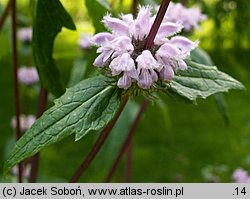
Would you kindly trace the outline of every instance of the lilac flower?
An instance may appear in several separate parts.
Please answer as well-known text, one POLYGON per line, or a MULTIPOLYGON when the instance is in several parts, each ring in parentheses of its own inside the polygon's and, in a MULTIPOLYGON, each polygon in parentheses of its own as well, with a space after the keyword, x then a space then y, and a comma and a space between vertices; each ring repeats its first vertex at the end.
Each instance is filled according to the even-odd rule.
POLYGON ((78 44, 81 49, 88 49, 92 47, 92 43, 91 40, 92 36, 88 34, 86 35, 81 35, 80 39, 78 40, 78 44))
POLYGON ((119 87, 124 88, 126 89, 130 87, 132 83, 132 78, 137 79, 138 75, 138 73, 135 67, 135 65, 134 60, 130 57, 129 53, 124 53, 113 59, 109 66, 112 71, 112 75, 114 76, 118 75, 122 72, 123 72, 123 76, 119 79, 117 84, 118 84, 119 87))
POLYGON ((31 42, 32 40, 32 29, 30 28, 21 28, 18 32, 18 37, 21 41, 25 43, 27 42, 31 42))
POLYGON ((18 78, 19 82, 24 84, 27 85, 31 85, 36 83, 39 82, 39 77, 37 71, 35 67, 28 67, 24 66, 18 69, 18 78))
POLYGON ((203 21, 207 18, 206 15, 202 14, 199 8, 195 7, 189 8, 187 8, 180 3, 176 3, 170 2, 170 4, 165 16, 164 19, 165 22, 176 22, 180 23, 184 26, 184 30, 187 31, 189 31, 195 28, 199 28, 199 23, 203 21))
MULTIPOLYGON (((36 117, 32 115, 27 115, 21 114, 19 118, 20 124, 20 128, 21 132, 25 132, 26 131, 32 126, 36 119, 36 117)), ((11 124, 12 128, 16 128, 16 117, 13 117, 11 121, 11 124)))
POLYGON ((239 168, 235 170, 232 176, 234 181, 237 183, 250 183, 250 176, 247 171, 241 168, 239 168))
POLYGON ((149 89, 153 87, 155 82, 162 81, 171 81, 174 77, 176 69, 185 70, 187 69, 187 65, 184 60, 190 55, 190 51, 198 46, 198 42, 193 42, 184 37, 176 36, 175 35, 182 31, 183 25, 179 23, 167 22, 163 22, 160 27, 153 44, 152 48, 147 50, 143 49, 144 44, 156 16, 151 14, 151 7, 140 7, 137 18, 134 20, 131 14, 122 15, 118 18, 111 17, 109 14, 104 17, 103 22, 104 24, 111 32, 102 32, 97 34, 92 37, 92 41, 94 45, 98 46, 97 53, 99 53, 98 57, 94 60, 94 65, 101 68, 106 71, 110 71, 109 75, 117 78, 117 86, 124 89, 129 89, 132 84, 137 84, 142 89, 149 89))
POLYGON ((158 76, 156 72, 156 71, 160 71, 162 67, 162 65, 157 62, 149 50, 144 50, 136 59, 137 65, 137 69, 139 73, 138 82, 138 84, 141 88, 146 89, 150 88, 153 82, 157 81, 158 80, 158 76))

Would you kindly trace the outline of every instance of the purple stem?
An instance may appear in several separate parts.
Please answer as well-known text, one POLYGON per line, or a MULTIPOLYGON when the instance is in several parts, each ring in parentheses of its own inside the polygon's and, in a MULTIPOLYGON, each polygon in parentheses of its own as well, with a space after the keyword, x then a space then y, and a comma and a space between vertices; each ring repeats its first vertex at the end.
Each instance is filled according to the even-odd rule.
MULTIPOLYGON (((127 137, 118 155, 115 160, 111 169, 107 177, 105 182, 110 182, 111 179, 114 174, 121 159, 121 158, 126 150, 127 148, 128 152, 128 155, 126 161, 126 168, 125 166, 126 172, 126 182, 130 181, 131 180, 132 156, 132 148, 131 150, 132 143, 132 139, 135 132, 134 132, 136 128, 139 123, 144 111, 148 105, 148 103, 147 99, 144 99, 144 101, 138 114, 133 124, 132 125, 127 137)), ((153 46, 154 40, 159 29, 166 12, 168 7, 171 0, 163 0, 160 7, 155 20, 152 26, 149 34, 146 40, 145 49, 149 49, 153 46)))
POLYGON ((84 173, 95 157, 103 145, 108 136, 113 128, 122 112, 125 107, 126 103, 127 103, 128 99, 126 96, 123 100, 121 105, 118 111, 113 119, 102 131, 100 135, 95 144, 85 159, 76 172, 70 181, 70 183, 76 183, 79 179, 83 173, 84 173))
MULTIPOLYGON (((14 84, 14 88, 15 106, 16 124, 16 138, 18 141, 21 137, 20 124, 20 103, 18 78, 18 64, 17 45, 17 34, 16 23, 17 25, 16 16, 16 0, 12 0, 11 2, 12 2, 11 6, 12 10, 12 44, 13 58, 12 56, 13 64, 13 68, 14 84)), ((20 183, 22 182, 23 170, 22 163, 19 163, 18 166, 18 182, 20 183)))
POLYGON ((131 140, 139 123, 144 112, 148 104, 148 100, 146 99, 145 98, 138 113, 133 123, 130 128, 128 135, 123 144, 121 148, 117 157, 116 158, 110 171, 106 178, 105 182, 110 182, 111 179, 114 174, 121 159, 124 153, 128 147, 131 142, 131 140))
MULTIPOLYGON (((132 139, 131 139, 128 144, 127 151, 127 155, 125 163, 125 181, 128 182, 131 180, 132 172, 132 139)), ((138 12, 137 8, 138 6, 139 0, 133 0, 131 10, 134 20, 136 17, 138 12)))
POLYGON ((149 49, 153 46, 154 40, 159 29, 164 17, 168 7, 171 0, 163 0, 160 7, 155 20, 153 24, 149 34, 146 40, 145 49, 149 49))
POLYGON ((127 150, 126 160, 125 171, 125 182, 127 183, 131 182, 132 176, 132 160, 133 145, 132 140, 133 142, 133 138, 132 136, 128 143, 127 150))
POLYGON ((133 0, 132 6, 131 9, 132 14, 134 18, 136 17, 137 13, 137 9, 139 1, 140 0, 133 0))
POLYGON ((187 5, 187 0, 181 0, 181 2, 183 5, 187 5))

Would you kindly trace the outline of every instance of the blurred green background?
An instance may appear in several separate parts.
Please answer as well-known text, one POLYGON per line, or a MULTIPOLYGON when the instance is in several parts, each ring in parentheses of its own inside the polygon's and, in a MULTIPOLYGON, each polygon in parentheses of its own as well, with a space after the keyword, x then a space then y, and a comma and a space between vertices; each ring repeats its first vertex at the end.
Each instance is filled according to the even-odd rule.
MULTIPOLYGON (((232 91, 225 95, 230 116, 230 122, 227 126, 215 105, 213 97, 203 100, 199 100, 197 105, 184 103, 162 95, 162 99, 150 104, 146 111, 138 128, 133 143, 132 182, 232 182, 232 172, 240 166, 250 172, 250 91, 232 91)), ((200 47, 207 51, 218 68, 242 82, 248 90, 250 86, 249 70, 250 42, 250 1, 246 0, 189 0, 184 2, 190 6, 195 4, 200 6, 203 12, 208 15, 208 19, 202 23, 200 30, 195 32, 191 38, 200 40, 200 47)), ((9 17, 0 33, 0 182, 15 182, 14 176, 3 177, 2 172, 4 161, 13 146, 16 134, 9 124, 14 113, 14 105, 13 86, 10 18, 9 17)), ((74 135, 46 148, 41 153, 41 157, 39 177, 39 182, 67 182, 72 176, 97 138, 98 134, 90 134, 78 142, 74 142, 74 135)), ((55 40, 54 55, 66 85, 69 79, 71 70, 77 60, 84 65, 82 61, 90 49, 84 52, 78 47, 77 42, 81 34, 94 33, 84 0, 60 0, 73 18, 77 28, 75 32, 64 29, 55 40)), ((103 182, 119 149, 122 142, 126 136, 129 127, 138 110, 140 98, 133 102, 129 103, 107 142, 91 166, 81 179, 81 182, 103 182)), ((21 109, 22 113, 35 115, 36 111, 38 87, 26 88, 20 85, 21 93, 21 109)), ((18 27, 29 27, 32 23, 32 1, 23 0, 18 2, 18 27)), ((19 46, 19 65, 32 65, 32 55, 30 46, 24 46, 20 41, 19 46)), ((132 0, 111 0, 109 1, 116 13, 129 13, 132 0)), ((124 158, 114 178, 114 182, 124 182, 125 177, 124 170, 124 158)), ((5 7, 7 0, 0 0, 0 14, 5 7)), ((140 3, 155 4, 157 0, 141 0, 140 3)), ((88 74, 96 69, 88 68, 88 74)), ((50 102, 49 107, 54 103, 50 102)))

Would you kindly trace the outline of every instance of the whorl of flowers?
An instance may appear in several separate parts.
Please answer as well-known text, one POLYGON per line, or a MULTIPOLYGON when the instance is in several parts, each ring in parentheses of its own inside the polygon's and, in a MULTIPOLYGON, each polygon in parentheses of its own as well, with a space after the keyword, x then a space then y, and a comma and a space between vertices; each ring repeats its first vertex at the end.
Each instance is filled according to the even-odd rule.
POLYGON ((18 69, 18 78, 19 82, 25 85, 31 85, 36 83, 39 82, 39 76, 35 67, 28 67, 24 66, 18 69))
POLYGON ((235 170, 233 174, 233 178, 234 182, 239 183, 250 183, 250 177, 249 173, 245 170, 241 168, 239 168, 235 170))
POLYGON ((144 49, 146 39, 149 33, 156 16, 151 14, 151 7, 140 7, 137 18, 135 20, 131 14, 121 15, 120 18, 116 18, 112 17, 108 14, 103 18, 103 22, 110 32, 102 32, 93 36, 92 40, 95 45, 99 47, 96 52, 101 54, 94 60, 94 65, 110 72, 110 74, 118 79, 117 85, 121 88, 126 89, 130 88, 132 84, 136 84, 143 89, 148 89, 152 87, 155 82, 160 81, 170 82, 173 78, 177 69, 184 70, 188 69, 184 59, 190 55, 190 51, 197 47, 198 42, 193 42, 182 36, 174 36, 181 31, 183 27, 180 23, 164 22, 162 23, 154 40, 154 45, 149 49, 144 49))
POLYGON ((184 27, 184 31, 189 31, 195 28, 199 29, 199 23, 203 21, 208 17, 200 12, 202 11, 197 7, 194 7, 188 8, 184 6, 180 3, 176 3, 170 2, 168 9, 164 18, 165 23, 166 21, 175 22, 181 23, 184 27))
MULTIPOLYGON (((21 132, 24 132, 30 128, 36 120, 36 117, 33 115, 27 115, 21 114, 19 118, 20 124, 20 128, 21 132)), ((14 128, 15 129, 17 124, 16 123, 16 117, 13 117, 11 121, 11 125, 13 129, 14 128)))
POLYGON ((18 32, 18 37, 22 42, 27 43, 31 42, 32 40, 32 29, 28 27, 29 28, 21 28, 18 32))

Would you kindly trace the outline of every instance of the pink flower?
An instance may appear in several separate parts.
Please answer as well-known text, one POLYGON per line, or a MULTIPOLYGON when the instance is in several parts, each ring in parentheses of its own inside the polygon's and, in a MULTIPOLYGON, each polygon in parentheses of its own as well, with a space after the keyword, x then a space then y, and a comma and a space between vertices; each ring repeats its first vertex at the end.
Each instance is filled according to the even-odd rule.
POLYGON ((239 168, 235 170, 232 176, 234 181, 237 183, 250 183, 250 176, 247 171, 241 168, 239 168))
POLYGON ((199 27, 199 23, 203 21, 207 18, 206 15, 202 14, 200 9, 196 7, 188 8, 187 8, 180 3, 176 3, 170 2, 170 4, 165 16, 164 21, 173 22, 177 23, 176 22, 180 23, 184 26, 184 30, 187 31, 189 31, 195 28, 198 29, 199 27))
POLYGON ((18 78, 19 82, 24 84, 27 85, 31 85, 36 83, 39 82, 39 76, 35 67, 28 67, 24 66, 18 69, 18 78))
POLYGON ((129 36, 128 26, 124 21, 117 18, 115 18, 111 17, 109 14, 107 15, 103 18, 103 22, 108 29, 111 30, 113 34, 118 35, 124 35, 129 36))
POLYGON ((137 64, 137 68, 139 75, 138 84, 141 88, 146 89, 150 88, 152 84, 158 80, 158 77, 156 71, 160 71, 162 67, 162 65, 157 62, 149 50, 144 50, 141 55, 139 55, 136 59, 137 64))
POLYGON ((30 28, 23 28, 19 30, 18 33, 18 38, 23 42, 31 42, 32 40, 32 29, 30 28))
POLYGON ((104 17, 103 22, 105 25, 111 32, 105 32, 99 33, 92 37, 92 41, 94 45, 98 46, 97 53, 99 53, 98 57, 94 60, 94 65, 103 68, 106 75, 108 70, 112 76, 118 76, 118 80, 117 84, 119 88, 128 89, 132 84, 136 84, 142 89, 150 89, 158 81, 171 81, 174 77, 176 69, 186 70, 188 67, 184 60, 188 56, 190 55, 190 51, 197 47, 198 42, 193 42, 184 37, 174 36, 182 30, 183 26, 181 23, 166 22, 162 23, 156 36, 152 49, 144 50, 143 46, 156 16, 151 14, 151 7, 140 7, 137 18, 134 20, 131 14, 122 15, 118 18, 111 17, 109 14, 104 17))
POLYGON ((147 37, 147 36, 149 33, 151 27, 153 23, 153 19, 151 17, 151 7, 141 7, 138 13, 138 15, 137 17, 131 25, 130 33, 135 39, 142 40, 147 37))
MULTIPOLYGON (((21 132, 24 132, 28 130, 33 124, 36 120, 36 117, 32 115, 27 115, 21 114, 19 118, 20 124, 20 128, 21 132)), ((11 121, 11 124, 12 128, 16 128, 16 117, 13 117, 11 121)))

